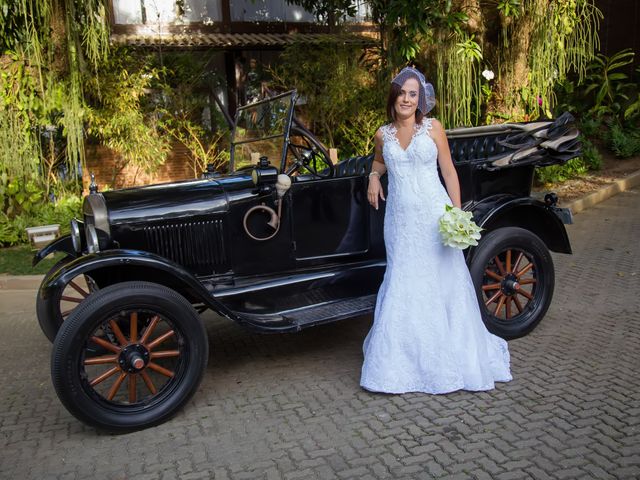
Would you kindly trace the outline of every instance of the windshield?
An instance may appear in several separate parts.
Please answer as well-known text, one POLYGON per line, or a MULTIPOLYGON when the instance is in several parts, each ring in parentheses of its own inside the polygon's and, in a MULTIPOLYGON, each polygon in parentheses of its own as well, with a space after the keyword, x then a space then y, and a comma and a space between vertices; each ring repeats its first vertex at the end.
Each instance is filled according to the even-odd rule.
POLYGON ((295 99, 295 90, 269 99, 240 107, 236 114, 236 121, 232 137, 230 170, 231 172, 255 165, 261 156, 266 156, 271 164, 279 168, 285 152, 285 140, 291 120, 293 106, 295 99))

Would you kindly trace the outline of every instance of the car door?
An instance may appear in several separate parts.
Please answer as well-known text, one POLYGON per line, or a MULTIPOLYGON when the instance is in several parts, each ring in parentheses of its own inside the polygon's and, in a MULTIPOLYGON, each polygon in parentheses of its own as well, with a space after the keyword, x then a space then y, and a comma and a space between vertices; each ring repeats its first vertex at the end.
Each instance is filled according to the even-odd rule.
POLYGON ((297 178, 291 186, 291 219, 294 254, 298 264, 320 261, 330 261, 334 258, 338 261, 343 261, 345 257, 357 257, 367 253, 370 245, 369 234, 369 206, 366 199, 366 183, 364 175, 323 179, 309 179, 297 178))

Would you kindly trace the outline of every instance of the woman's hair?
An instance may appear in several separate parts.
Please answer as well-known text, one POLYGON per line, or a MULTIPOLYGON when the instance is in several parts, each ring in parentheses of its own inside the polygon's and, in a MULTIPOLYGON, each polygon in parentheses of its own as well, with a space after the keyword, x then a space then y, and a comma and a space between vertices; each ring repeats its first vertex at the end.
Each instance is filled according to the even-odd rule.
MULTIPOLYGON (((400 95, 402 90, 401 86, 395 83, 391 83, 388 96, 387 103, 387 115, 391 121, 396 121, 396 117, 395 104, 397 99, 400 95)), ((415 117, 416 123, 421 123, 425 115, 417 108, 415 112, 415 117)))

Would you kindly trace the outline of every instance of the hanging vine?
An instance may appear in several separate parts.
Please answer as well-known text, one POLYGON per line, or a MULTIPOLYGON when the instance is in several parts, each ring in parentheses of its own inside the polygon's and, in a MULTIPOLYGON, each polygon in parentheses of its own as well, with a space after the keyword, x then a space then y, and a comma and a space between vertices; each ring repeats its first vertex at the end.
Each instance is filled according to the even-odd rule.
POLYGON ((35 78, 26 71, 28 67, 16 55, 2 58, 2 71, 0 83, 0 174, 5 173, 10 176, 26 176, 34 174, 37 164, 28 160, 39 157, 41 147, 31 126, 30 110, 36 107, 37 97, 24 95, 25 90, 33 90, 38 87, 34 83, 35 78))
POLYGON ((528 104, 533 107, 533 115, 538 116, 541 112, 551 116, 551 109, 557 104, 553 89, 556 82, 565 79, 570 70, 576 72, 582 81, 587 66, 599 48, 599 39, 597 33, 597 28, 601 15, 591 0, 565 0, 548 3, 536 3, 529 5, 527 13, 536 20, 533 31, 529 55, 530 79, 530 90, 537 100, 528 104))
POLYGON ((478 123, 479 109, 476 101, 480 98, 480 85, 478 71, 478 66, 483 57, 479 44, 471 37, 466 34, 455 32, 447 38, 443 38, 437 42, 438 47, 435 51, 436 76, 438 112, 440 120, 450 127, 474 124, 478 123))
POLYGON ((498 118, 510 120, 526 120, 536 118, 542 114, 550 116, 555 103, 554 85, 565 78, 572 71, 582 78, 589 63, 599 48, 597 31, 601 15, 593 0, 530 0, 523 2, 512 0, 500 0, 498 6, 510 3, 510 8, 499 9, 499 48, 491 48, 492 54, 488 60, 497 70, 497 77, 492 89, 493 94, 487 109, 488 121, 498 118))
MULTIPOLYGON (((4 71, 0 78, 0 126, 6 127, 0 135, 0 173, 25 180, 42 171, 51 172, 51 165, 42 165, 55 159, 62 159, 71 178, 76 178, 78 168, 84 161, 84 136, 83 125, 86 108, 83 97, 82 84, 91 73, 87 67, 87 58, 95 71, 99 62, 106 58, 108 50, 108 26, 104 0, 19 0, 12 5, 11 21, 4 24, 0 36, 0 58, 4 71), (58 136, 60 145, 53 141, 58 136)), ((46 191, 56 175, 44 175, 46 191)))
POLYGON ((526 120, 550 113, 556 101, 552 87, 574 70, 581 78, 599 46, 597 32, 601 15, 593 0, 383 0, 372 2, 374 18, 379 22, 384 45, 396 46, 385 51, 391 70, 416 61, 425 66, 435 79, 436 91, 440 101, 438 113, 447 127, 501 120, 526 120))

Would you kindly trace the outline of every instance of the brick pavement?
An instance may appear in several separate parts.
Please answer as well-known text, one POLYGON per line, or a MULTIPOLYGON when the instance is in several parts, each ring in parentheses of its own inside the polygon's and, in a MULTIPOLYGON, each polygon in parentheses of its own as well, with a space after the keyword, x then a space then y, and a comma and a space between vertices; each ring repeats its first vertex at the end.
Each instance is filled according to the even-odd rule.
POLYGON ((379 478, 522 479, 630 479, 640 477, 640 267, 640 190, 635 188, 578 215, 569 230, 575 254, 571 256, 556 255, 556 295, 546 318, 530 336, 510 342, 514 381, 483 393, 458 392, 442 396, 411 394, 399 396, 367 393, 358 387, 362 340, 371 322, 370 316, 289 335, 253 335, 208 313, 206 317, 212 356, 204 380, 194 398, 176 417, 159 427, 115 437, 84 426, 67 413, 56 398, 49 377, 50 346, 38 329, 34 311, 33 291, 0 291, 0 351, 3 373, 0 401, 0 477, 28 479, 170 479, 375 479, 379 478))

